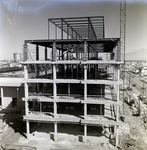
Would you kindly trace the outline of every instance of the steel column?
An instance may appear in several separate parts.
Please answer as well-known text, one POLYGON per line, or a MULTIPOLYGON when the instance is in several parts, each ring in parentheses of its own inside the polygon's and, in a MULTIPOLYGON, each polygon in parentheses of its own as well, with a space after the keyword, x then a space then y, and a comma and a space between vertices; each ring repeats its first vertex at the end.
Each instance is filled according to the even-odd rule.
POLYGON ((49 60, 47 58, 47 47, 45 47, 45 60, 49 60))
POLYGON ((36 60, 39 60, 39 47, 40 46, 36 45, 36 60))

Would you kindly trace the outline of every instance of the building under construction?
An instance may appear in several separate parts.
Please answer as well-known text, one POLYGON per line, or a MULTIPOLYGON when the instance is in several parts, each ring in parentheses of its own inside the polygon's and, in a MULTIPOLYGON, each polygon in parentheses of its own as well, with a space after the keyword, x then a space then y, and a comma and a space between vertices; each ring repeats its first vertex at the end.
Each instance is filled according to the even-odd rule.
POLYGON ((25 114, 23 118, 26 122, 27 137, 29 137, 31 130, 30 122, 53 124, 54 140, 58 140, 58 127, 62 124, 79 124, 83 129, 82 141, 86 142, 89 134, 88 129, 89 126, 102 127, 103 129, 108 128, 110 133, 116 135, 116 147, 118 144, 119 108, 120 100, 120 85, 124 84, 120 77, 120 67, 123 62, 121 59, 121 50, 119 44, 120 38, 105 38, 105 31, 104 16, 95 16, 93 17, 85 17, 63 18, 54 18, 48 19, 48 39, 34 40, 25 40, 23 52, 24 52, 24 60, 22 63, 24 66, 24 70, 25 80, 24 78, 25 96, 23 99, 25 102, 25 114), (27 60, 29 54, 28 45, 30 44, 35 46, 35 59, 27 60), (40 60, 40 54, 44 52, 44 60, 40 60))

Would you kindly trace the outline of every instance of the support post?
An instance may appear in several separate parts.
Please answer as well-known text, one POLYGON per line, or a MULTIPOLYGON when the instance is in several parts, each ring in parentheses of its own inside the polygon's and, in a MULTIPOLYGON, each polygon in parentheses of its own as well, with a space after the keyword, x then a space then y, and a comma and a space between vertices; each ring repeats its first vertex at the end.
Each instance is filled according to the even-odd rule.
POLYGON ((50 22, 48 18, 48 39, 50 39, 50 22))
POLYGON ((115 126, 116 130, 116 142, 115 146, 117 147, 118 145, 118 126, 117 125, 115 126))
POLYGON ((87 100, 87 65, 84 65, 84 82, 85 80, 84 87, 84 100, 87 100))
POLYGON ((87 61, 87 54, 88 50, 87 41, 85 41, 84 44, 84 61, 87 61))
MULTIPOLYGON (((27 116, 29 112, 28 101, 28 92, 29 94, 28 89, 28 84, 25 80, 24 87, 25 85, 25 115, 27 116)), ((26 81, 28 78, 28 71, 26 66, 24 66, 24 75, 26 81)))
MULTIPOLYGON (((87 65, 84 65, 84 82, 85 80, 84 87, 84 99, 86 102, 87 98, 87 82, 86 84, 87 78, 87 65)), ((88 118, 87 117, 87 103, 84 103, 84 119, 88 118)))
POLYGON ((19 99, 19 88, 17 86, 17 106, 18 114, 20 110, 19 99))
POLYGON ((68 95, 70 98, 70 83, 68 83, 68 95))
POLYGON ((28 103, 28 85, 29 84, 25 83, 25 115, 27 116, 29 112, 28 103))
MULTIPOLYGON (((119 105, 116 105, 116 120, 118 123, 119 119, 119 105)), ((118 145, 118 127, 116 124, 115 128, 116 138, 116 148, 118 145)), ((120 66, 117 66, 116 70, 117 68, 117 81, 120 81, 120 66)), ((119 84, 117 84, 117 102, 119 102, 120 93, 119 88, 119 84)))
POLYGON ((55 39, 57 39, 57 26, 55 26, 55 39))
MULTIPOLYGON (((57 90, 56 77, 56 67, 54 63, 53 68, 53 81, 54 79, 53 88, 53 92, 54 100, 56 100, 57 94, 57 90)), ((54 116, 56 119, 57 115, 57 104, 58 103, 54 102, 54 116)))
POLYGON ((87 117, 87 105, 88 104, 84 103, 84 118, 86 121, 87 117))
POLYGON ((36 45, 36 60, 39 60, 39 47, 40 46, 36 45))
POLYGON ((45 47, 45 60, 47 60, 47 47, 45 47))
POLYGON ((57 51, 56 46, 56 42, 53 42, 52 55, 52 61, 56 61, 56 53, 57 51))
POLYGON ((84 124, 84 143, 88 142, 87 141, 87 126, 88 125, 84 124))
POLYGON ((54 99, 56 99, 57 93, 57 89, 56 85, 57 87, 56 82, 56 66, 57 65, 53 64, 53 81, 54 79, 53 88, 54 89, 53 92, 54 99))
MULTIPOLYGON (((28 92, 28 84, 25 80, 24 87, 25 85, 25 115, 27 116, 29 113, 28 100, 28 95, 29 97, 28 92)), ((26 128, 27 132, 26 130, 27 134, 27 138, 29 139, 30 131, 29 121, 27 119, 26 124, 26 128)), ((26 81, 28 78, 28 71, 26 66, 24 66, 24 77, 26 81)))
POLYGON ((1 87, 1 106, 3 107, 4 96, 3 93, 3 87, 1 87))
MULTIPOLYGON (((117 102, 119 102, 120 94, 120 87, 118 83, 117 85, 117 102)), ((119 105, 116 105, 116 121, 120 120, 119 119, 119 105)), ((120 66, 118 66, 117 69, 117 81, 120 81, 120 66)))
POLYGON ((55 122, 54 125, 54 140, 57 141, 57 122, 55 122))
POLYGON ((67 24, 67 39, 69 39, 69 26, 67 24))
POLYGON ((61 39, 63 39, 63 19, 61 19, 61 39))
POLYGON ((58 117, 57 116, 57 104, 58 103, 54 102, 54 118, 58 117))
POLYGON ((30 136, 30 125, 28 119, 26 122, 27 133, 27 137, 29 140, 30 136))

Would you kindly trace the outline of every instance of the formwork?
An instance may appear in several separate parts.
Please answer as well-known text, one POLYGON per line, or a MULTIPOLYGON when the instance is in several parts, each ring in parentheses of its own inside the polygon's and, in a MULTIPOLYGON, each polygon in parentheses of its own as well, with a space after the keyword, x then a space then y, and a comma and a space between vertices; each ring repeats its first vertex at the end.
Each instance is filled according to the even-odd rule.
POLYGON ((88 133, 88 126, 101 126, 104 130, 114 128, 114 131, 109 130, 109 134, 114 134, 116 138, 116 147, 118 144, 118 136, 119 116, 120 94, 120 85, 124 84, 120 77, 120 66, 123 62, 121 59, 121 48, 118 46, 119 38, 105 38, 104 16, 95 16, 93 17, 85 17, 63 18, 52 18, 48 19, 48 39, 34 40, 25 40, 23 52, 24 50, 28 53, 28 45, 30 44, 35 46, 35 59, 28 60, 21 62, 24 66, 24 76, 25 96, 23 99, 25 102, 25 114, 23 118, 26 123, 27 136, 29 137, 30 133, 30 122, 35 122, 50 123, 54 125, 54 140, 58 140, 58 128, 59 124, 77 124, 83 127, 83 141, 86 142, 88 133), (40 60, 39 54, 43 52, 39 48, 44 46, 44 60, 40 60), (99 56, 104 52, 107 56, 105 59, 99 56), (28 87, 33 84, 34 90, 28 87))

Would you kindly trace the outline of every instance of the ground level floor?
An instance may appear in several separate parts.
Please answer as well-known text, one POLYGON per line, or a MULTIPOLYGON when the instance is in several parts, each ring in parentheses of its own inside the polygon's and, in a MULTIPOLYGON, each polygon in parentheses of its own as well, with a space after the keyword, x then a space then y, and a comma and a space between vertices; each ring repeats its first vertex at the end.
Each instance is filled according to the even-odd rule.
MULTIPOLYGON (((52 140, 53 128, 53 124, 41 123, 31 123, 32 128, 31 129, 30 135, 30 139, 26 139, 26 124, 23 120, 22 122, 22 118, 21 114, 18 114, 0 113, 1 118, 0 121, 0 127, 4 129, 0 134, 0 142, 1 140, 0 150, 4 149, 6 144, 10 146, 14 145, 35 147, 38 150, 51 150, 49 149, 67 150, 72 149, 87 150, 91 149, 96 150, 98 149, 103 150, 116 150, 119 148, 114 147, 113 142, 113 136, 112 138, 108 138, 102 134, 102 128, 97 126, 90 126, 86 129, 88 130, 87 143, 84 143, 80 141, 81 135, 83 135, 84 129, 82 126, 77 125, 73 124, 74 125, 62 124, 58 125, 58 140, 56 141, 52 140), (76 135, 78 134, 79 136, 76 135)), ((128 105, 124 103, 124 114, 125 120, 121 124, 118 129, 119 133, 119 147, 123 150, 146 150, 147 148, 147 125, 138 117, 132 115, 132 111, 128 105)))

